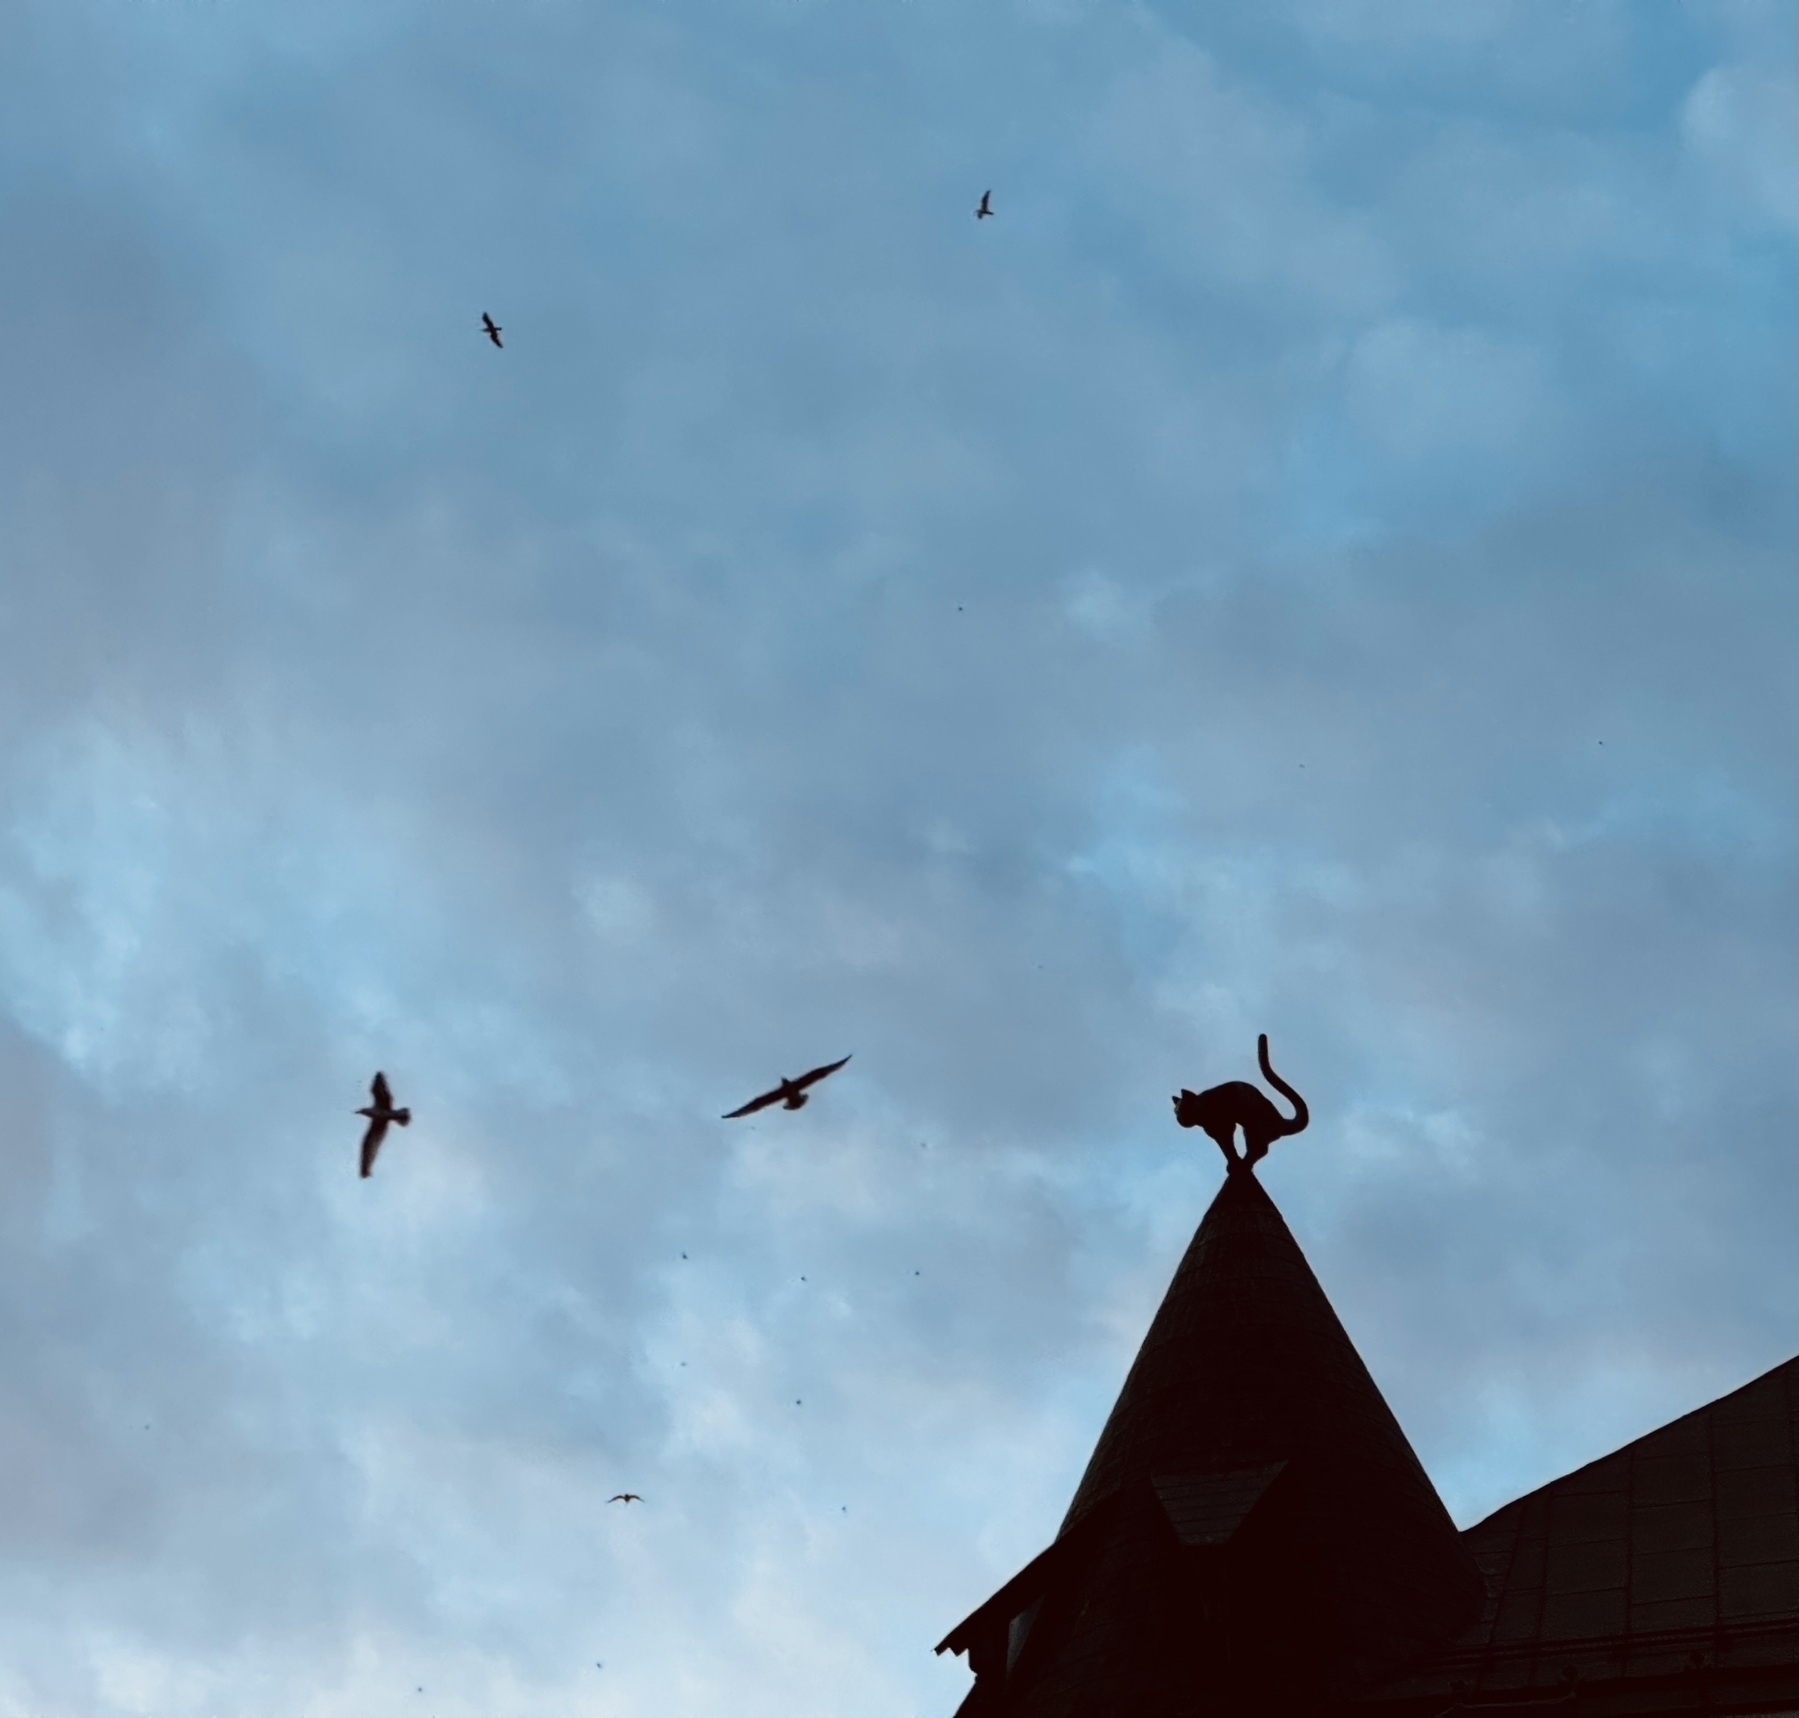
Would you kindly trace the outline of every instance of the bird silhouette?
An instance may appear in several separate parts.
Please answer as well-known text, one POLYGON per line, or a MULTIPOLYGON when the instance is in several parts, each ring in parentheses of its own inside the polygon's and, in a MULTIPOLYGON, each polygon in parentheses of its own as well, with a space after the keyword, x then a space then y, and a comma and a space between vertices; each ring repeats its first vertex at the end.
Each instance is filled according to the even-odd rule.
POLYGON ((354 1112, 370 1120, 361 1145, 361 1177, 366 1178, 370 1176, 379 1149, 391 1123, 408 1126, 411 1119, 410 1108, 394 1108, 390 1090, 384 1074, 378 1070, 371 1084, 373 1103, 354 1112))
POLYGON ((794 1079, 782 1078, 778 1086, 754 1098, 736 1110, 726 1113, 722 1119, 737 1119, 778 1103, 790 1110, 797 1110, 808 1102, 806 1089, 842 1068, 852 1057, 846 1056, 838 1061, 818 1067, 794 1079))
POLYGON ((503 343, 500 338, 502 327, 494 322, 490 314, 484 311, 482 315, 483 330, 495 347, 503 349, 503 343))
POLYGON ((641 1494, 628 1493, 617 1494, 607 1500, 609 1504, 613 1502, 620 1502, 627 1505, 634 1501, 643 1501, 641 1494))
POLYGON ((975 218, 979 220, 992 217, 995 212, 991 206, 991 189, 983 193, 980 203, 975 212, 975 218))

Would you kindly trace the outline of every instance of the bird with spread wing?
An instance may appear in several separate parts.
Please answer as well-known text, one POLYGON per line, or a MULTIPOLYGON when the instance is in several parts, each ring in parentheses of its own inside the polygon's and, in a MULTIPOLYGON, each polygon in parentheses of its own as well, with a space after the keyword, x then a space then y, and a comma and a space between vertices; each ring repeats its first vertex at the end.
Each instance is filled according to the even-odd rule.
POLYGON ((608 1503, 622 1503, 628 1505, 632 1502, 644 1501, 640 1494, 628 1492, 617 1494, 608 1499, 608 1503))
POLYGON ((503 349, 503 343, 500 338, 502 327, 494 322, 490 314, 484 311, 482 315, 483 332, 497 348, 503 349))
POLYGON ((722 1119, 735 1119, 749 1115, 777 1103, 790 1110, 797 1110, 808 1102, 807 1089, 842 1068, 852 1058, 847 1055, 838 1061, 818 1067, 794 1079, 783 1078, 776 1087, 754 1098, 736 1110, 727 1113, 722 1119))
POLYGON ((975 219, 980 220, 993 217, 995 213, 991 205, 992 190, 988 190, 983 193, 980 203, 975 212, 975 219))
POLYGON ((361 1146, 361 1177, 370 1177, 376 1157, 390 1124, 397 1123, 403 1127, 410 1125, 411 1115, 410 1108, 396 1108, 384 1073, 377 1071, 371 1084, 372 1104, 354 1112, 369 1119, 361 1146))

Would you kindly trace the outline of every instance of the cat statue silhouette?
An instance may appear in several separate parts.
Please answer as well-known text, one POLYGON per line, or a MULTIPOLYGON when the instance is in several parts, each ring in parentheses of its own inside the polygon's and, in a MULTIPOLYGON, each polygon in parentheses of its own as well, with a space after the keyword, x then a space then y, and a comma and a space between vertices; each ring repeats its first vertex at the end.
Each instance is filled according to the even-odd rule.
POLYGON ((1184 1127, 1199 1127, 1223 1150, 1230 1173, 1253 1168, 1275 1140, 1304 1130, 1310 1119, 1304 1099, 1274 1071, 1269 1060, 1267 1035, 1258 1037, 1258 1058, 1263 1077, 1294 1105, 1295 1115, 1286 1119, 1260 1089, 1244 1081, 1230 1081, 1197 1094, 1184 1088, 1173 1100, 1176 1120, 1184 1127), (1240 1128, 1246 1149, 1242 1156, 1236 1151, 1235 1136, 1240 1128))

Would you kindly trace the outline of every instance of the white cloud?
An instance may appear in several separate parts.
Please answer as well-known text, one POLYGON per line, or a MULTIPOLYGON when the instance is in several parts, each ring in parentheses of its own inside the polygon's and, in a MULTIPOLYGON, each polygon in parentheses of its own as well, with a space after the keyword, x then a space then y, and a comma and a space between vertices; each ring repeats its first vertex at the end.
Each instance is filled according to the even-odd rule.
POLYGON ((1259 1030, 1316 1118, 1264 1173, 1425 1458, 1465 1516, 1733 1383, 1790 1341, 1792 778, 1790 268, 1756 203, 1770 95, 1644 9, 1582 8, 1582 35, 1519 8, 1187 18, 1087 9, 706 9, 666 1, 633 9, 426 7, 47 14, 10 77, 0 255, 14 337, 1 346, 0 1226, 0 1453, 29 1480, 0 1514, 0 1697, 29 1712, 227 1711, 495 1712, 949 1712, 967 1677, 928 1648, 1049 1535, 1217 1169, 1215 1150, 1172 1127, 1169 1092, 1251 1074, 1259 1030), (380 1065, 417 1115, 362 1183, 352 1112, 380 1065), (718 1121, 765 1080, 852 1050, 804 1112, 718 1121))
POLYGON ((1780 62, 1712 66, 1693 85, 1681 107, 1681 130, 1688 147, 1713 171, 1719 184, 1767 223, 1790 230, 1799 225, 1799 100, 1799 81, 1794 78, 1789 56, 1780 62))
POLYGON ((1407 319, 1382 323, 1358 337, 1347 358, 1347 407, 1352 428, 1394 462, 1411 465, 1476 456, 1513 463, 1549 427, 1551 394, 1539 355, 1527 346, 1474 329, 1442 329, 1407 319))

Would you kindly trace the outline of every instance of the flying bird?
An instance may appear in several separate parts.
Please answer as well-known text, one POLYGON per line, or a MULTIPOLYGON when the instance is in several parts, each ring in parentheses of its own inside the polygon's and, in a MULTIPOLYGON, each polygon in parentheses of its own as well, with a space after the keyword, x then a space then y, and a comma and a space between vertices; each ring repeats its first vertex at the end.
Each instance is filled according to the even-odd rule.
POLYGON ((607 1500, 609 1504, 613 1502, 620 1502, 628 1505, 631 1501, 643 1501, 641 1494, 628 1493, 617 1494, 607 1500))
POLYGON ((808 1102, 806 1089, 842 1068, 852 1058, 848 1055, 840 1060, 814 1069, 794 1079, 783 1078, 777 1087, 754 1098, 736 1110, 727 1113, 722 1119, 736 1119, 751 1114, 778 1102, 790 1110, 797 1110, 808 1102))
POLYGON ((975 218, 978 220, 992 217, 995 212, 991 206, 991 189, 983 193, 980 203, 975 212, 975 218))
POLYGON ((503 343, 500 338, 502 328, 493 321, 490 314, 484 311, 482 315, 483 330, 492 343, 498 348, 503 348, 503 343))
POLYGON ((391 1092, 384 1074, 378 1070, 371 1084, 373 1103, 354 1112, 370 1120, 361 1145, 361 1177, 366 1178, 370 1176, 378 1152, 391 1122, 408 1127, 411 1119, 410 1108, 394 1108, 391 1092))

